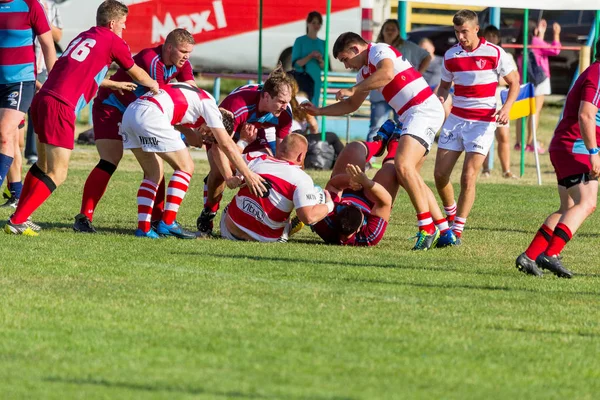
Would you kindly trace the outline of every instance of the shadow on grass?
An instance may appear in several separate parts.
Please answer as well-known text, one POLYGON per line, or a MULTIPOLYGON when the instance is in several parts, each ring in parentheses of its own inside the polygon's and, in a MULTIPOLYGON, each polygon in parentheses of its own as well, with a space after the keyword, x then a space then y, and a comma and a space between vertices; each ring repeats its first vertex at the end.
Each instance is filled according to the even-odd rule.
POLYGON ((570 336, 589 337, 593 338, 600 337, 600 333, 584 332, 567 332, 556 330, 550 330, 530 328, 521 328, 507 327, 495 326, 491 326, 486 329, 504 332, 529 333, 527 334, 540 334, 551 335, 570 336))
MULTIPOLYGON (((100 378, 72 378, 48 377, 43 379, 47 382, 77 385, 88 385, 99 386, 109 388, 116 388, 152 392, 165 392, 196 395, 208 395, 218 397, 248 399, 270 399, 281 398, 278 396, 269 396, 233 391, 229 392, 217 391, 210 391, 202 388, 194 387, 189 388, 170 385, 160 385, 139 383, 123 382, 115 382, 100 378)), ((337 396, 292 396, 286 395, 284 398, 302 400, 314 399, 321 400, 352 400, 354 398, 337 396)))

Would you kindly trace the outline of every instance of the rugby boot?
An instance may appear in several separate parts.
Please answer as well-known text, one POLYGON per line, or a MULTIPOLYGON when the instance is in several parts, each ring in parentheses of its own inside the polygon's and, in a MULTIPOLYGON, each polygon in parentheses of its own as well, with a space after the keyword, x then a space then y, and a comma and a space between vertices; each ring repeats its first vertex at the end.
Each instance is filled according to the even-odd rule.
POLYGON ((439 229, 436 228, 434 234, 429 234, 421 230, 417 233, 416 238, 417 240, 412 250, 421 250, 425 251, 436 245, 436 243, 440 236, 439 229))
POLYGON ((77 214, 79 215, 75 216, 75 221, 73 225, 73 229, 75 232, 90 233, 96 233, 96 229, 93 226, 91 221, 88 217, 83 214, 77 214))
POLYGON ((217 213, 215 212, 211 212, 208 208, 204 208, 201 213, 197 220, 197 228, 200 234, 203 235, 208 236, 212 235, 213 227, 213 221, 217 213))
POLYGON ((448 230, 440 234, 439 238, 435 246, 437 248, 442 248, 450 246, 456 246, 460 245, 460 240, 454 233, 451 229, 448 229, 448 230))
POLYGON ((196 239, 196 234, 183 228, 176 220, 172 224, 168 225, 163 221, 160 221, 156 232, 158 235, 165 236, 172 236, 176 237, 180 239, 196 239))
POLYGON ((5 233, 10 234, 28 236, 35 237, 40 235, 30 227, 29 227, 27 223, 17 224, 12 223, 10 219, 9 219, 6 224, 4 228, 5 233))
POLYGON ((161 237, 153 230, 155 229, 151 229, 147 232, 142 231, 144 230, 138 228, 134 233, 136 237, 147 238, 154 239, 158 239, 161 237))
POLYGON ((517 269, 522 272, 530 275, 539 276, 543 276, 543 272, 539 269, 535 261, 529 258, 524 252, 517 257, 515 264, 517 269))
POLYGON ((557 276, 563 278, 572 278, 573 273, 567 269, 563 266, 559 256, 547 256, 544 252, 537 257, 535 262, 540 268, 548 270, 555 274, 557 276))

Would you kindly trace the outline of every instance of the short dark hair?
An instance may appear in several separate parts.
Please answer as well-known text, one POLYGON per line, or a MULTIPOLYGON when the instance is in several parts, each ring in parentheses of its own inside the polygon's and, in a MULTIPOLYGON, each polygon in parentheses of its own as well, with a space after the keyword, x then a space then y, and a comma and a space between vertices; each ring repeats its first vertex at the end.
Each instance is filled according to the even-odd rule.
POLYGON ((124 4, 116 0, 106 0, 98 7, 96 17, 96 25, 105 27, 109 25, 110 21, 115 21, 127 15, 128 13, 128 7, 124 4))
POLYGON ((222 117, 222 121, 225 129, 229 135, 232 135, 234 131, 234 117, 233 113, 229 112, 230 111, 224 109, 220 109, 220 110, 222 117))
POLYGON ((358 207, 350 205, 343 205, 339 211, 336 211, 335 217, 333 222, 336 229, 338 233, 345 235, 349 235, 357 231, 363 222, 363 215, 361 211, 358 207))
POLYGON ((195 45, 195 41, 193 36, 190 32, 185 29, 181 28, 176 28, 168 34, 165 40, 165 44, 177 45, 178 44, 184 43, 188 44, 195 45))
POLYGON ((453 19, 453 23, 455 26, 459 26, 463 25, 467 22, 474 22, 477 26, 479 23, 477 14, 473 11, 472 10, 462 9, 463 10, 459 10, 454 16, 453 19))
POLYGON ((361 36, 353 32, 345 32, 338 37, 334 44, 333 49, 333 54, 334 58, 337 58, 339 53, 345 50, 352 45, 357 44, 368 44, 361 36))
POLYGON ((291 94, 293 95, 293 87, 292 78, 284 70, 280 62, 275 69, 270 73, 268 79, 264 83, 263 88, 263 92, 267 93, 272 97, 276 97, 286 85, 289 89, 291 94))

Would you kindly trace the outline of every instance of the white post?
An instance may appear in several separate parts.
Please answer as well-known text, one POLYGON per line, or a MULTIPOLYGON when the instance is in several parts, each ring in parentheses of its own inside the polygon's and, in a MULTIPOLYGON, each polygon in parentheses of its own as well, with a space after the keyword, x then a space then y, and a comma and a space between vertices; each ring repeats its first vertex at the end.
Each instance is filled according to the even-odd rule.
POLYGON ((532 111, 534 111, 531 116, 530 121, 532 125, 532 132, 534 151, 535 160, 538 185, 542 185, 542 183, 540 167, 538 151, 538 147, 536 127, 536 119, 535 110, 532 111))

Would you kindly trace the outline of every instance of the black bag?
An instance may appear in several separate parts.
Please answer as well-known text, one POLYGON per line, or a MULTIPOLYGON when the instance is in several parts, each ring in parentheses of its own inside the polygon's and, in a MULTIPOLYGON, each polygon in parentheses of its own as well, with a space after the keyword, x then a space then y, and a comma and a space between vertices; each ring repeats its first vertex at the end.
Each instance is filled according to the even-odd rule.
POLYGON ((334 148, 332 145, 325 141, 317 140, 311 140, 310 136, 321 136, 319 135, 309 135, 308 142, 308 148, 304 164, 306 169, 331 170, 333 166, 336 156, 334 148))
POLYGON ((315 83, 312 77, 305 71, 292 70, 288 72, 295 80, 298 84, 300 91, 306 93, 308 99, 312 101, 314 95, 315 83))
POLYGON ((535 87, 548 78, 542 68, 538 64, 534 54, 532 51, 529 51, 529 59, 527 71, 527 76, 528 82, 533 83, 535 87))

